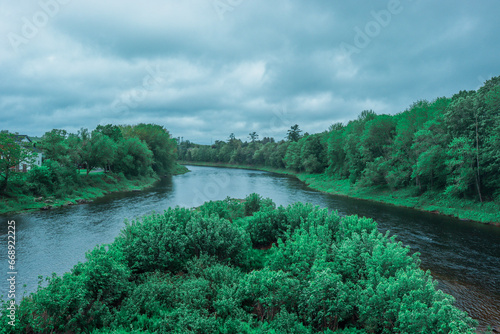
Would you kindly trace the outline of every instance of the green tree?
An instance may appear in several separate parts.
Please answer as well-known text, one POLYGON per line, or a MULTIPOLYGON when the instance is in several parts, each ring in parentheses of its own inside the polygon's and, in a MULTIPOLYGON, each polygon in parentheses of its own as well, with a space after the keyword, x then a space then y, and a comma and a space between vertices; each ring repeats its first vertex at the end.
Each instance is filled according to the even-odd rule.
POLYGON ((387 175, 391 169, 390 162, 391 149, 393 146, 393 141, 396 125, 394 118, 388 115, 379 115, 368 121, 367 121, 358 145, 365 167, 361 181, 363 185, 376 185, 385 184, 387 175))
POLYGON ((328 174, 333 175, 342 176, 342 170, 343 172, 345 158, 343 138, 345 126, 341 123, 337 123, 330 126, 329 130, 328 147, 327 155, 328 159, 328 174))
POLYGON ((475 92, 473 92, 464 97, 460 97, 451 103, 446 113, 445 118, 448 128, 453 139, 466 138, 474 142, 475 165, 476 165, 474 169, 475 175, 475 179, 476 188, 479 200, 482 202, 481 183, 481 174, 482 166, 480 166, 480 161, 485 160, 480 158, 483 154, 483 144, 485 141, 484 136, 487 132, 486 128, 486 123, 484 109, 479 107, 477 98, 475 92))
POLYGON ((365 167, 359 147, 359 139, 363 133, 365 124, 364 119, 357 119, 359 120, 350 121, 347 125, 343 134, 343 139, 342 141, 344 145, 343 150, 345 154, 345 160, 344 164, 345 172, 345 176, 348 177, 351 183, 355 183, 359 178, 362 174, 365 167))
POLYGON ((119 142, 117 149, 117 156, 114 163, 113 168, 115 172, 122 172, 128 176, 132 176, 147 175, 152 173, 153 154, 146 144, 137 138, 128 138, 119 142))
POLYGON ((46 132, 40 141, 39 146, 43 151, 45 159, 49 159, 55 161, 57 161, 66 166, 71 166, 71 160, 69 156, 69 149, 68 144, 66 140, 67 136, 66 130, 54 129, 49 132, 46 132))
POLYGON ((448 140, 448 136, 441 116, 430 120, 424 124, 423 128, 415 133, 412 148, 418 158, 412 168, 412 179, 418 179, 418 186, 424 185, 432 189, 443 189, 446 183, 447 169, 445 163, 447 158, 446 151, 448 140))
POLYGON ((282 141, 279 142, 274 145, 273 146, 274 149, 270 152, 272 152, 269 157, 269 164, 271 167, 278 168, 284 168, 286 167, 285 160, 285 156, 287 152, 290 142, 282 141))
POLYGON ((233 132, 229 136, 228 143, 233 150, 235 150, 240 144, 241 146, 241 140, 237 139, 236 138, 233 132))
POLYGON ((386 115, 378 115, 366 123, 363 133, 359 141, 361 153, 365 162, 370 162, 379 157, 383 157, 384 159, 388 159, 393 141, 396 125, 392 116, 386 115))
MULTIPOLYGON (((207 203, 196 210, 170 208, 162 214, 154 214, 128 224, 118 238, 110 245, 98 246, 86 255, 87 261, 76 265, 71 272, 60 277, 54 274, 47 282, 16 307, 16 327, 9 327, 9 333, 89 332, 95 333, 124 332, 199 333, 334 333, 474 333, 475 322, 453 305, 453 298, 436 289, 436 283, 428 272, 421 270, 418 254, 409 255, 410 249, 387 234, 379 233, 374 220, 352 216, 340 216, 327 210, 300 203, 276 209, 254 194, 252 208, 258 199, 259 207, 252 217, 243 217, 242 204, 234 199, 207 203), (267 230, 279 242, 270 249, 253 249, 247 239, 256 221, 265 229, 266 220, 280 222, 281 227, 267 230), (235 217, 229 208, 239 205, 239 214, 235 217), (232 216, 233 221, 221 217, 232 216), (253 257, 254 262, 246 262, 253 257)), ((0 303, 0 317, 6 321, 8 303, 0 303)))
POLYGON ((96 131, 101 133, 107 136, 117 143, 121 141, 123 138, 122 129, 117 125, 108 124, 106 125, 98 125, 94 131, 96 131))
POLYGON ((93 168, 100 167, 106 169, 113 163, 116 156, 117 146, 115 142, 101 132, 93 131, 89 139, 86 134, 82 135, 82 161, 86 164, 87 176, 93 168))
POLYGON ((288 147, 286 151, 286 155, 284 156, 283 161, 284 162, 287 169, 291 169, 296 171, 300 170, 302 165, 300 159, 301 146, 302 146, 300 142, 298 142, 292 141, 288 147))
POLYGON ((0 176, 2 177, 2 181, 0 184, 0 193, 4 194, 8 186, 8 183, 11 172, 11 168, 17 166, 21 163, 29 164, 33 162, 34 154, 28 144, 23 144, 16 141, 15 135, 2 132, 0 135, 0 176))
POLYGON ((450 144, 446 153, 448 158, 446 161, 449 171, 449 176, 445 193, 457 195, 465 195, 470 190, 472 185, 477 181, 475 167, 475 158, 476 154, 475 149, 471 140, 464 137, 457 138, 454 138, 450 144))
POLYGON ((222 145, 219 151, 218 158, 219 161, 227 163, 229 162, 233 153, 233 148, 230 143, 224 143, 226 144, 222 145))
POLYGON ((83 147, 82 143, 83 141, 81 135, 80 137, 80 132, 76 134, 72 133, 68 134, 66 141, 67 146, 68 150, 67 149, 68 154, 67 156, 71 164, 75 167, 77 167, 82 164, 83 147))
POLYGON ((322 173, 325 169, 327 165, 326 137, 325 132, 322 134, 317 134, 305 136, 300 140, 302 143, 300 154, 301 165, 307 173, 322 173))
POLYGON ((250 133, 249 134, 249 138, 252 143, 254 143, 257 139, 258 141, 258 137, 259 137, 257 133, 255 131, 250 133))
POLYGON ((481 182, 484 187, 485 196, 492 197, 497 197, 500 193, 500 178, 498 178, 498 170, 500 170, 500 150, 497 149, 500 145, 500 76, 486 81, 484 85, 478 90, 477 99, 477 105, 480 110, 479 115, 483 116, 479 124, 480 133, 484 139, 481 143, 482 148, 479 152, 479 157, 481 169, 481 182))
MULTIPOLYGON (((388 163, 389 169, 385 178, 389 186, 393 189, 411 186, 413 167, 416 163, 417 158, 416 151, 412 149, 415 134, 421 129, 424 123, 428 121, 431 114, 435 108, 438 115, 445 112, 441 105, 448 100, 444 100, 437 100, 432 105, 427 101, 419 101, 411 105, 409 109, 400 114, 394 116, 396 123, 394 142, 391 148, 391 154, 388 163), (439 113, 436 109, 440 108, 439 113)), ((419 174, 415 174, 415 185, 421 187, 421 183, 419 174)))
POLYGON ((302 130, 300 130, 298 125, 296 124, 292 126, 291 126, 290 130, 287 131, 287 137, 286 135, 287 140, 293 142, 297 142, 301 137, 300 132, 301 134, 302 130))
POLYGON ((174 165, 176 158, 176 144, 174 139, 172 139, 170 133, 162 126, 154 124, 144 124, 142 123, 135 126, 130 126, 122 127, 123 136, 126 138, 136 137, 145 142, 153 153, 153 163, 152 168, 157 174, 162 175, 171 171, 174 165))

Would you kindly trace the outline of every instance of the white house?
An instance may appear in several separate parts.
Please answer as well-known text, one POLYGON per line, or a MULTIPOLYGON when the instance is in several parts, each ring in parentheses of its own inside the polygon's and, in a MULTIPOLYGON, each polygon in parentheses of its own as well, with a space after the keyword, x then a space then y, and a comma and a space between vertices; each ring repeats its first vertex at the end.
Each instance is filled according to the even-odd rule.
POLYGON ((37 148, 35 143, 33 143, 29 136, 25 135, 14 135, 14 138, 18 143, 28 147, 25 149, 30 149, 34 154, 34 161, 30 164, 29 162, 23 161, 16 166, 12 168, 16 171, 26 172, 31 169, 33 165, 40 166, 42 165, 43 154, 41 150, 37 148))

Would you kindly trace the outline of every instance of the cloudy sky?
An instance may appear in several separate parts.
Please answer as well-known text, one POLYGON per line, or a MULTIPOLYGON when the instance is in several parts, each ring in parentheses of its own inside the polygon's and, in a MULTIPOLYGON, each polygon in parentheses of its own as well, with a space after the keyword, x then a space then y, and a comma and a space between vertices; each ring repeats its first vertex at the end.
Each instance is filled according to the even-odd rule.
POLYGON ((356 118, 362 110, 371 109, 378 113, 394 114, 403 111, 415 101, 451 95, 463 89, 478 89, 486 79, 500 75, 500 2, 495 0, 473 1, 388 0, 381 1, 273 0, 151 0, 142 2, 127 0, 58 0, 18 1, 0 0, 0 128, 38 137, 54 128, 75 132, 82 127, 93 129, 99 124, 120 124, 155 123, 165 126, 173 136, 207 144, 218 139, 227 139, 231 132, 245 141, 249 132, 282 139, 293 123, 309 133, 325 131, 331 124, 356 118))

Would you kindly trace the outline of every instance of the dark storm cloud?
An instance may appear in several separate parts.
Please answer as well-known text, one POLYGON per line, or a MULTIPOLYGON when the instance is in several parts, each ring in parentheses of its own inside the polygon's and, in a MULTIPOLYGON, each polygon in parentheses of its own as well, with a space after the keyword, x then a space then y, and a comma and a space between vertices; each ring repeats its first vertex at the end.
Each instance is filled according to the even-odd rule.
POLYGON ((38 136, 56 127, 75 132, 82 127, 93 128, 98 124, 130 124, 145 122, 162 124, 175 136, 203 143, 226 138, 232 132, 245 141, 250 131, 282 139, 290 126, 296 123, 306 132, 325 131, 330 124, 354 119, 364 109, 393 114, 402 111, 414 101, 452 95, 462 89, 476 89, 489 77, 497 75, 500 38, 497 16, 500 4, 492 0, 477 5, 466 1, 444 1, 404 0, 341 2, 279 0, 271 3, 261 0, 228 1, 224 0, 151 1, 146 4, 130 1, 111 1, 43 0, 32 3, 3 3, 0 15, 0 74, 0 128, 38 136))

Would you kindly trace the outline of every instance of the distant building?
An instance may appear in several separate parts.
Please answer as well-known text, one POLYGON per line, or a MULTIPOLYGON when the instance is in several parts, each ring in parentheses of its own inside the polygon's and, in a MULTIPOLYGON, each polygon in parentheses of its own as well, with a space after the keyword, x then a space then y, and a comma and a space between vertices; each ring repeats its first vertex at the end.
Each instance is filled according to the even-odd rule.
POLYGON ((13 135, 16 142, 28 148, 25 148, 31 150, 34 154, 35 160, 31 163, 23 161, 10 169, 20 172, 26 172, 30 170, 34 165, 38 166, 42 166, 43 155, 42 151, 36 147, 36 144, 31 140, 29 136, 25 135, 13 135))

